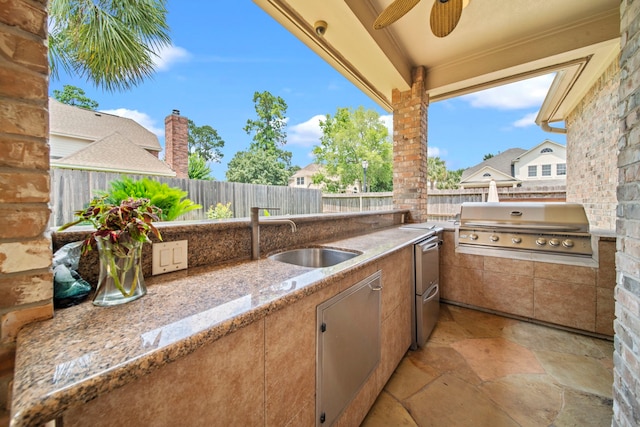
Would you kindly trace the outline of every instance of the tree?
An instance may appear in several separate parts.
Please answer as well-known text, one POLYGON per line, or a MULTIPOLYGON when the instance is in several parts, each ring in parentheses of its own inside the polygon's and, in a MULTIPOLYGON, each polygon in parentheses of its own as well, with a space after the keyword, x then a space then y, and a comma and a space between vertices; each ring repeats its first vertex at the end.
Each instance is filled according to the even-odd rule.
POLYGON ((59 66, 68 72, 73 72, 107 90, 125 90, 137 85, 152 74, 155 68, 154 59, 161 48, 170 44, 169 28, 166 22, 167 11, 165 6, 166 0, 49 0, 49 60, 52 76, 57 78, 59 66))
POLYGON ((447 172, 446 165, 444 161, 438 157, 427 157, 427 175, 430 186, 430 190, 436 188, 436 184, 439 184, 445 181, 447 176, 447 172))
POLYGON ((438 183, 438 189, 457 189, 459 186, 462 174, 465 170, 461 168, 456 170, 447 170, 447 175, 444 182, 438 183))
MULTIPOLYGON (((366 110, 361 106, 354 110, 347 108, 338 108, 334 116, 326 115, 326 120, 319 122, 324 135, 320 139, 320 144, 314 147, 313 152, 317 163, 321 164, 325 169, 324 181, 327 186, 327 191, 343 191, 357 181, 362 182, 364 173, 362 163, 365 159, 368 163, 367 174, 367 187, 374 192, 392 190, 392 144, 389 139, 388 130, 382 122, 377 112, 373 110, 366 110), (337 177, 337 183, 328 177, 337 177)), ((320 176, 313 179, 319 180, 320 176)))
POLYGON ((248 151, 239 151, 229 163, 226 175, 228 181, 235 182, 274 185, 288 185, 288 180, 295 171, 291 165, 292 153, 279 148, 286 144, 285 118, 287 106, 284 100, 267 92, 255 92, 253 98, 257 119, 253 120, 247 120, 247 125, 243 128, 249 135, 254 134, 248 151))
POLYGON ((227 181, 256 184, 275 185, 288 185, 288 181, 291 174, 284 163, 278 158, 276 154, 256 149, 249 149, 251 150, 238 152, 229 163, 226 175, 227 181))
POLYGON ((206 161, 211 161, 219 163, 223 155, 220 148, 224 147, 225 142, 220 137, 215 129, 208 125, 198 126, 190 119, 188 122, 188 148, 190 154, 197 154, 206 161))
POLYGON ((488 153, 483 156, 483 161, 485 161, 495 156, 493 155, 495 154, 488 153))
POLYGON ((214 180, 211 176, 211 170, 207 164, 207 161, 197 153, 190 153, 188 159, 188 175, 189 179, 206 180, 214 180))
POLYGON ((98 102, 86 96, 84 90, 75 86, 69 85, 64 85, 62 91, 58 90, 54 90, 53 93, 54 98, 60 102, 69 105, 76 106, 90 110, 96 110, 99 106, 98 102))
POLYGON ((438 188, 439 189, 453 189, 458 188, 461 177, 464 169, 460 169, 453 171, 447 170, 445 161, 436 156, 436 157, 427 157, 427 175, 430 187, 430 189, 438 188))
POLYGON ((287 109, 287 104, 280 96, 276 97, 267 91, 254 93, 253 100, 258 118, 255 120, 247 119, 247 124, 243 129, 249 134, 253 133, 253 142, 250 148, 268 151, 276 151, 280 145, 286 145, 286 122, 285 117, 287 109))

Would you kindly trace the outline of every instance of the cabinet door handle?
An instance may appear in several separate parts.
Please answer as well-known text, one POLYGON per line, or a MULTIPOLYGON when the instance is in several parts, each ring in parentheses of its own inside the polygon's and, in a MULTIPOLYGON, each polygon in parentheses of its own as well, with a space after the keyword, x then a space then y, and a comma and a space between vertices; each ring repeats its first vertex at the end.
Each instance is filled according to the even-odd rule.
POLYGON ((383 287, 382 284, 374 284, 373 282, 369 284, 370 289, 374 291, 381 291, 383 287))

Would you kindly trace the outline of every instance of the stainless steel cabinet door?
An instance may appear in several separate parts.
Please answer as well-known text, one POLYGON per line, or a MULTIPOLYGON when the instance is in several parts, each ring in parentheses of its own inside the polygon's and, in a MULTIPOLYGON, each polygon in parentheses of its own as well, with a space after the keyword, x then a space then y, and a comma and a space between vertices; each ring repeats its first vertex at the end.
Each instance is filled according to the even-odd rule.
POLYGON ((439 250, 441 241, 438 235, 414 246, 416 267, 416 294, 423 295, 432 285, 439 283, 439 250))
POLYGON ((423 347, 436 324, 439 316, 439 285, 435 284, 422 295, 416 295, 416 307, 417 317, 416 321, 417 329, 417 344, 419 347, 423 347))
POLYGON ((380 314, 382 285, 380 271, 344 291, 317 307, 318 334, 317 339, 316 409, 316 425, 328 426, 334 422, 357 393, 380 361, 380 314))

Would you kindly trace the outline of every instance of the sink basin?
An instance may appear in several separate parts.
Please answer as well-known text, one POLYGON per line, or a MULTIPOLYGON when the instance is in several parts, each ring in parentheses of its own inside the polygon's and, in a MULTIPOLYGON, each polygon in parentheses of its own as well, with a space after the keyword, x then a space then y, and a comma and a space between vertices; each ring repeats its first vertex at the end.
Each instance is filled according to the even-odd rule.
POLYGON ((329 267, 345 261, 359 255, 358 253, 328 248, 304 248, 298 249, 290 250, 274 254, 268 257, 274 260, 295 265, 314 268, 329 267))

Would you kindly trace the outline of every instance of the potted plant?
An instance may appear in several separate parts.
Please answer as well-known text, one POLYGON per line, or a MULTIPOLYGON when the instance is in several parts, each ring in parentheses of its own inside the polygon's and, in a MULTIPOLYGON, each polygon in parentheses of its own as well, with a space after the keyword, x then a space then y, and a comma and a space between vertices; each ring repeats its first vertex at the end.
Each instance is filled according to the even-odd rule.
POLYGON ((118 203, 112 203, 104 196, 92 200, 86 209, 74 212, 78 220, 63 225, 60 230, 85 222, 90 222, 97 229, 88 235, 83 242, 82 254, 97 248, 100 262, 100 270, 98 282, 93 300, 93 305, 108 306, 120 304, 135 300, 147 294, 141 266, 142 249, 145 242, 150 242, 149 232, 162 241, 160 233, 152 223, 160 219, 161 209, 154 205, 147 198, 129 198, 118 203))

